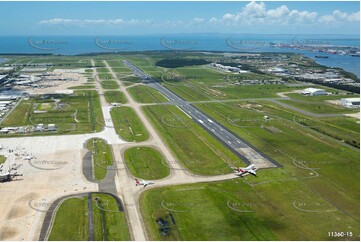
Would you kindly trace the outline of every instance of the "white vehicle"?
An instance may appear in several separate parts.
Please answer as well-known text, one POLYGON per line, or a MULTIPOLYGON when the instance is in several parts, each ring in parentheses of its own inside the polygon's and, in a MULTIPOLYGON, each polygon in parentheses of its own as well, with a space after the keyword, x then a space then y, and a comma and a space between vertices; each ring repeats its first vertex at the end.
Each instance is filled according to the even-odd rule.
POLYGON ((111 103, 111 106, 118 107, 122 105, 119 103, 111 103))
POLYGON ((257 176, 256 173, 257 168, 256 168, 254 164, 252 164, 250 165, 245 168, 235 168, 235 169, 240 176, 244 176, 243 175, 248 173, 249 174, 254 175, 252 176, 257 176))
POLYGON ((144 185, 142 186, 145 187, 148 185, 153 184, 155 183, 152 181, 148 181, 135 179, 136 186, 140 185, 144 185))

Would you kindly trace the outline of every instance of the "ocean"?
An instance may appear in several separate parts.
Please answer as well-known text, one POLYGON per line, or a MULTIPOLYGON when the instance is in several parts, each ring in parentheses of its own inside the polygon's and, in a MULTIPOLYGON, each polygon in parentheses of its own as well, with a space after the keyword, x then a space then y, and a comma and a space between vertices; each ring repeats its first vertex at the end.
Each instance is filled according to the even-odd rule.
POLYGON ((360 78, 360 57, 322 53, 306 50, 302 50, 274 47, 271 46, 272 43, 301 44, 331 46, 347 46, 360 47, 360 41, 359 36, 351 35, 275 35, 237 34, 233 35, 221 34, 183 34, 159 35, 129 36, 0 36, 0 54, 13 54, 26 53, 30 54, 49 53, 67 55, 73 55, 102 52, 137 51, 172 50, 191 50, 214 51, 257 52, 290 52, 302 54, 313 59, 320 64, 332 67, 338 67, 355 74, 360 78), (316 55, 328 56, 328 58, 315 58, 316 55))

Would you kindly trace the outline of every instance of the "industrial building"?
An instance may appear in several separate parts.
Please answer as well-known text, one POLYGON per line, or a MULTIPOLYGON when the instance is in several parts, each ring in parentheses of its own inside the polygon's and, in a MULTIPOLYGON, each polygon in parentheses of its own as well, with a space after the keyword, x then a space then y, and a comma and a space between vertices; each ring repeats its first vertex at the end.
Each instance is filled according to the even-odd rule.
POLYGON ((341 104, 345 107, 350 108, 359 108, 360 106, 360 98, 342 98, 341 100, 341 104))
POLYGON ((304 89, 301 93, 304 95, 314 96, 327 95, 327 92, 323 89, 311 88, 308 88, 304 89))

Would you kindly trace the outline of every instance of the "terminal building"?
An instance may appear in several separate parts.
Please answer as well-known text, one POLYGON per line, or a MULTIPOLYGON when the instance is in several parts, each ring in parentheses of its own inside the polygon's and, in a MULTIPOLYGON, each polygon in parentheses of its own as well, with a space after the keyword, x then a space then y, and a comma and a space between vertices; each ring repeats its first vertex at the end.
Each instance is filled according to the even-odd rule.
POLYGON ((323 89, 311 88, 308 88, 304 89, 301 93, 304 95, 314 96, 327 95, 327 92, 323 89))
POLYGON ((350 108, 359 108, 360 106, 360 98, 342 98, 341 100, 341 104, 345 107, 350 108))

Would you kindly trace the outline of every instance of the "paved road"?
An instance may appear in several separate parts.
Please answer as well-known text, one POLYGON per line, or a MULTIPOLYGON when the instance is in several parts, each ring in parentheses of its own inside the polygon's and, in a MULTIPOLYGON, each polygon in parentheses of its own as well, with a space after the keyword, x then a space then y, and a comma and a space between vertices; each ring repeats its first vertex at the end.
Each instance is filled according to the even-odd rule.
POLYGON ((167 97, 170 101, 176 105, 182 110, 190 117, 194 119, 198 124, 215 137, 220 141, 234 153, 248 164, 253 163, 259 168, 279 167, 280 165, 275 161, 247 142, 234 134, 219 123, 208 116, 201 111, 196 108, 191 104, 187 102, 161 84, 156 80, 152 78, 137 67, 128 61, 124 61, 124 64, 131 68, 135 74, 139 77, 144 80, 143 82, 147 85, 157 90, 167 97))

